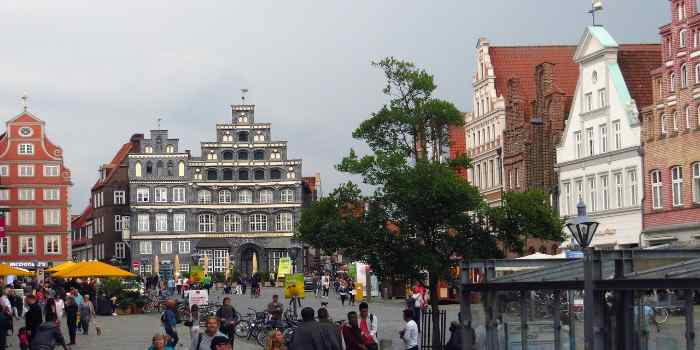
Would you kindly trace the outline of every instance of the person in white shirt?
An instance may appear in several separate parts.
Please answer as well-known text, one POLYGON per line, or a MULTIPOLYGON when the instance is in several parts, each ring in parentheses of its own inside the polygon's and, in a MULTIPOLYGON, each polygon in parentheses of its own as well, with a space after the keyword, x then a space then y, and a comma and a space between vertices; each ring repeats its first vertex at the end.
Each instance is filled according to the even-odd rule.
POLYGON ((12 292, 11 288, 6 288, 4 292, 0 298, 0 310, 4 310, 7 309, 12 310, 12 306, 9 298, 12 292))
POLYGON ((404 349, 409 350, 418 350, 418 327, 416 323, 413 319, 413 310, 409 309, 405 309, 403 312, 403 318, 406 323, 403 329, 399 331, 400 336, 404 343, 404 349))
POLYGON ((57 317, 60 320, 62 318, 64 311, 65 306, 64 301, 60 298, 55 298, 54 302, 55 306, 55 309, 57 317))

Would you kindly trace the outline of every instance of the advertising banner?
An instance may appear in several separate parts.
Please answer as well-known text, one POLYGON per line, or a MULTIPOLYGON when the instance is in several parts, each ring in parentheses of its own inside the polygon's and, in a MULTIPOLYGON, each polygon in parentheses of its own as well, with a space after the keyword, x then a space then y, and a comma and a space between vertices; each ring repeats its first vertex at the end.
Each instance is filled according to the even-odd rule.
POLYGON ((284 278, 287 275, 292 273, 292 265, 291 258, 287 257, 280 257, 278 265, 277 278, 280 279, 284 278))
POLYGON ((190 310, 192 305, 196 305, 200 306, 208 304, 208 293, 206 289, 202 290, 191 290, 187 291, 188 300, 189 306, 190 310))
POLYGON ((284 288, 285 298, 289 299, 294 296, 304 299, 304 276, 300 273, 296 274, 286 274, 284 282, 284 288))
POLYGON ((201 283, 203 280, 205 275, 204 270, 202 266, 195 265, 190 268, 190 278, 191 276, 193 282, 196 283, 201 283))

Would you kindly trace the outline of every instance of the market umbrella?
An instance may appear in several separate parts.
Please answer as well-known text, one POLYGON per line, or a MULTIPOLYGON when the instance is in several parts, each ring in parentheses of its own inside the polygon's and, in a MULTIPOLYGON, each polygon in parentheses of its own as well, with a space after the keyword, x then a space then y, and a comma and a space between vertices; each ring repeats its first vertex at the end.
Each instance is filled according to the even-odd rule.
POLYGON ((205 255, 203 260, 204 260, 203 264, 203 268, 205 275, 208 274, 208 266, 209 260, 207 255, 205 255))
POLYGON ((230 264, 230 259, 229 255, 226 255, 224 261, 225 280, 228 280, 230 272, 229 266, 230 264))
POLYGON ((257 256, 255 252, 253 252, 252 257, 252 272, 253 274, 257 273, 258 267, 257 260, 257 256))
POLYGON ((154 259, 154 264, 152 269, 153 273, 153 274, 158 275, 159 273, 159 257, 157 254, 154 259))
POLYGON ((72 261, 67 261, 63 263, 62 263, 51 268, 44 271, 51 273, 61 271, 74 266, 77 264, 72 261))
POLYGON ((78 263, 71 267, 55 273, 52 277, 69 278, 101 277, 112 277, 119 278, 134 277, 134 274, 111 265, 98 261, 87 261, 78 263))
POLYGON ((174 275, 177 277, 179 277, 180 273, 180 264, 179 255, 177 255, 175 256, 174 267, 174 275))
POLYGON ((26 270, 15 268, 10 266, 6 264, 1 264, 0 262, 0 276, 6 276, 10 275, 17 276, 31 276, 35 275, 33 273, 26 270))

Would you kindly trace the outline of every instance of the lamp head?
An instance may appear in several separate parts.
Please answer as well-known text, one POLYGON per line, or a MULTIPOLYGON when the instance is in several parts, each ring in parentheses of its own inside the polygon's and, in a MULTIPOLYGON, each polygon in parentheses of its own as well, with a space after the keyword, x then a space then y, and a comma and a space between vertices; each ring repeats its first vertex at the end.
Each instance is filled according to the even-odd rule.
POLYGON ((603 9, 603 7, 602 0, 592 0, 592 10, 595 11, 599 11, 603 9))
POLYGON ((580 200, 577 206, 578 216, 570 220, 566 225, 576 243, 583 249, 587 248, 591 243, 598 227, 599 223, 592 220, 586 214, 586 207, 582 200, 580 200))

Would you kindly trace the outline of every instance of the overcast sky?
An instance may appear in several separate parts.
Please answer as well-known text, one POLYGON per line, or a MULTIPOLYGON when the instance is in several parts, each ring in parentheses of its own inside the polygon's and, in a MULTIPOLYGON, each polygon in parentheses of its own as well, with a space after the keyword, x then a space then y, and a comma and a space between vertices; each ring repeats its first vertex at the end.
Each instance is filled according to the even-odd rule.
MULTIPOLYGON (((146 133, 155 127, 158 115, 163 118, 162 125, 188 149, 199 155, 199 142, 215 139, 215 123, 231 120, 230 104, 240 102, 240 88, 251 89, 247 100, 256 104, 257 121, 273 123, 273 138, 289 140, 289 157, 302 158, 305 176, 321 172, 324 193, 350 178, 332 168, 351 147, 365 149, 350 136, 354 127, 384 103, 382 74, 370 66, 370 61, 389 56, 412 60, 436 76, 439 97, 453 101, 461 110, 471 110, 471 80, 474 64, 474 47, 479 37, 488 37, 493 45, 575 43, 590 21, 589 0, 493 0, 415 1, 411 0, 295 1, 159 1, 36 1, 5 0, 0 3, 0 114, 7 121, 21 111, 21 94, 28 92, 30 111, 47 122, 49 137, 64 149, 66 163, 72 171, 74 186, 71 193, 72 213, 79 213, 86 204, 100 164, 109 161, 120 147, 134 133, 146 133)), ((599 19, 619 42, 658 42, 658 28, 669 21, 668 0, 607 0, 599 19)))

